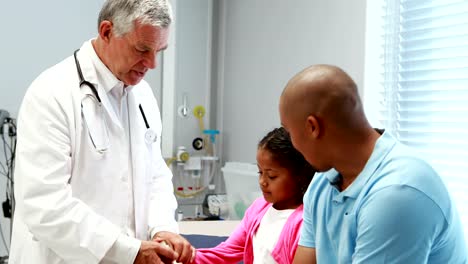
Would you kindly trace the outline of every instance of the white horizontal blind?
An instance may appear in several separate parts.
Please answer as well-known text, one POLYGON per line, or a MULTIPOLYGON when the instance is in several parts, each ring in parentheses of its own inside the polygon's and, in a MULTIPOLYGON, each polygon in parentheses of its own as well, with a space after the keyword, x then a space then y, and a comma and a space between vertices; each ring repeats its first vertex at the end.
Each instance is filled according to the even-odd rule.
POLYGON ((381 123, 402 142, 419 150, 422 154, 442 176, 458 208, 465 230, 465 236, 468 242, 468 0, 385 0, 384 9, 383 44, 381 58, 383 73, 381 77, 382 84, 380 118, 381 123))

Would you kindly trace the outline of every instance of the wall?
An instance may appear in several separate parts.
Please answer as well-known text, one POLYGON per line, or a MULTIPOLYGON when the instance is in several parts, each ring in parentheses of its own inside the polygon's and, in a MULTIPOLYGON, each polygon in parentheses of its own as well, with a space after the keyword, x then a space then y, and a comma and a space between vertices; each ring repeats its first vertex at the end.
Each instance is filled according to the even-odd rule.
POLYGON ((222 15, 219 23, 225 27, 220 29, 221 36, 219 40, 222 65, 218 67, 219 105, 221 114, 218 119, 223 135, 223 156, 225 161, 255 162, 256 144, 267 131, 279 125, 278 103, 280 95, 286 83, 295 73, 312 64, 322 63, 333 64, 344 68, 362 88, 364 67, 365 0, 346 1, 340 0, 317 1, 303 0, 288 1, 278 0, 243 0, 229 1, 223 0, 218 13, 222 15))
POLYGON ((74 50, 80 47, 83 41, 92 38, 96 29, 96 20, 99 2, 90 0, 70 3, 58 0, 42 2, 43 1, 3 1, 0 13, 0 24, 2 31, 2 38, 0 44, 0 81, 1 85, 0 108, 5 109, 16 116, 23 96, 27 88, 32 81, 40 72, 72 54, 74 50))
POLYGON ((177 2, 176 20, 176 41, 177 45, 176 52, 176 75, 175 84, 176 94, 174 111, 177 113, 179 107, 183 105, 185 95, 188 110, 188 114, 185 118, 176 113, 175 120, 174 147, 185 146, 189 151, 193 151, 192 146, 193 139, 201 135, 198 119, 194 117, 193 110, 198 104, 206 108, 206 113, 203 119, 206 130, 212 128, 210 122, 211 106, 210 102, 211 72, 211 36, 212 0, 200 0, 180 1, 177 2))
MULTIPOLYGON (((97 18, 99 10, 104 0, 84 0, 71 2, 56 0, 42 2, 38 1, 26 0, 28 1, 4 1, 0 10, 0 27, 2 31, 2 37, 0 41, 0 109, 6 109, 14 116, 16 116, 23 96, 30 83, 44 70, 60 61, 66 57, 72 55, 73 51, 81 46, 83 42, 94 37, 97 32, 97 18)), ((158 69, 149 73, 146 79, 152 86, 159 99, 161 91, 160 86, 161 73, 158 69)))
MULTIPOLYGON (((196 0, 184 1, 178 0, 176 11, 176 24, 175 81, 174 85, 175 93, 175 104, 173 110, 175 122, 174 126, 172 155, 176 154, 177 147, 184 146, 191 156, 205 156, 205 151, 197 151, 192 146, 193 140, 198 137, 203 137, 199 121, 194 115, 193 111, 196 106, 203 106, 206 110, 203 120, 203 129, 216 129, 211 117, 217 114, 211 99, 212 79, 211 62, 212 56, 216 56, 212 42, 212 28, 213 6, 214 0, 196 0), (186 98, 187 116, 183 117, 179 113, 179 109, 184 105, 184 95, 186 98)), ((201 204, 206 193, 200 190, 195 198, 183 198, 184 194, 178 196, 179 206, 178 210, 183 212, 185 218, 195 216, 201 211, 201 204)), ((189 174, 180 173, 180 170, 175 170, 176 162, 173 162, 174 174, 173 181, 175 187, 191 187, 200 185, 198 176, 185 171, 189 174)), ((171 113, 163 113, 163 118, 167 118, 171 113)), ((192 192, 185 188, 186 194, 192 192)))

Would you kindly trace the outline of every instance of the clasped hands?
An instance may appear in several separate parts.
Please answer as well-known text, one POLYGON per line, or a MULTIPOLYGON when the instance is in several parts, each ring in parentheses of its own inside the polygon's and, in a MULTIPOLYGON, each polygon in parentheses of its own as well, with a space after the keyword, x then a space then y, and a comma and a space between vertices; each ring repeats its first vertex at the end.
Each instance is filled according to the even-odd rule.
POLYGON ((134 261, 135 264, 171 264, 176 263, 189 264, 192 262, 195 255, 195 250, 186 239, 179 235, 171 232, 162 231, 155 234, 152 241, 142 241, 140 249, 134 261))

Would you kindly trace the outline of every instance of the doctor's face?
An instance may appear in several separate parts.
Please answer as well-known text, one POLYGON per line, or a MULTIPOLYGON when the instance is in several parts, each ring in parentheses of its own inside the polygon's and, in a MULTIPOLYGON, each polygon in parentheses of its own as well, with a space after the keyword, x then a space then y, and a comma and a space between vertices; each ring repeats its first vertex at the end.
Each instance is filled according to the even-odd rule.
POLYGON ((162 28, 136 22, 133 30, 121 36, 112 35, 109 40, 108 48, 108 63, 107 67, 112 71, 114 75, 126 85, 136 85, 143 79, 148 70, 156 68, 157 64, 157 56, 160 51, 164 50, 167 46, 169 32, 169 28, 162 28))

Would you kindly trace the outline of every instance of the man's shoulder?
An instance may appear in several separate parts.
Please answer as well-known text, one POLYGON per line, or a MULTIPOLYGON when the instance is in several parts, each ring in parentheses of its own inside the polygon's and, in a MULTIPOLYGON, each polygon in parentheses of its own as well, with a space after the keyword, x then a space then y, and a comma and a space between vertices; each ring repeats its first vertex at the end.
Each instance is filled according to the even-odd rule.
MULTIPOLYGON (((414 151, 404 145, 398 144, 395 147, 387 156, 376 170, 362 191, 364 192, 363 198, 378 195, 383 190, 387 190, 388 194, 397 197, 401 195, 403 191, 409 200, 413 199, 410 197, 416 197, 423 195, 436 204, 446 215, 448 210, 452 205, 449 193, 441 177, 435 169, 431 166, 429 162, 424 159, 414 151), (405 190, 409 188, 411 191, 405 190)), ((382 200, 383 204, 387 201, 382 200)))
POLYGON ((72 90, 72 86, 69 84, 75 80, 77 88, 79 84, 78 77, 73 78, 73 74, 77 74, 71 70, 72 63, 72 59, 73 58, 69 57, 48 68, 39 74, 32 82, 28 88, 26 94, 27 97, 42 98, 49 101, 53 97, 59 98, 65 95, 69 95, 72 90))
MULTIPOLYGON (((72 65, 72 59, 73 58, 69 57, 46 69, 37 76, 31 84, 30 87, 32 89, 39 86, 43 89, 48 89, 59 88, 63 89, 65 88, 60 86, 65 83, 69 83, 71 81, 71 77, 76 73, 70 70, 72 65)), ((78 80, 77 74, 75 79, 78 80)), ((77 80, 77 85, 79 84, 77 80)))
POLYGON ((408 147, 398 142, 382 161, 372 177, 372 181, 379 182, 382 184, 403 184, 410 185, 417 188, 419 185, 434 184, 438 184, 442 182, 439 174, 423 156, 423 155, 408 147))

